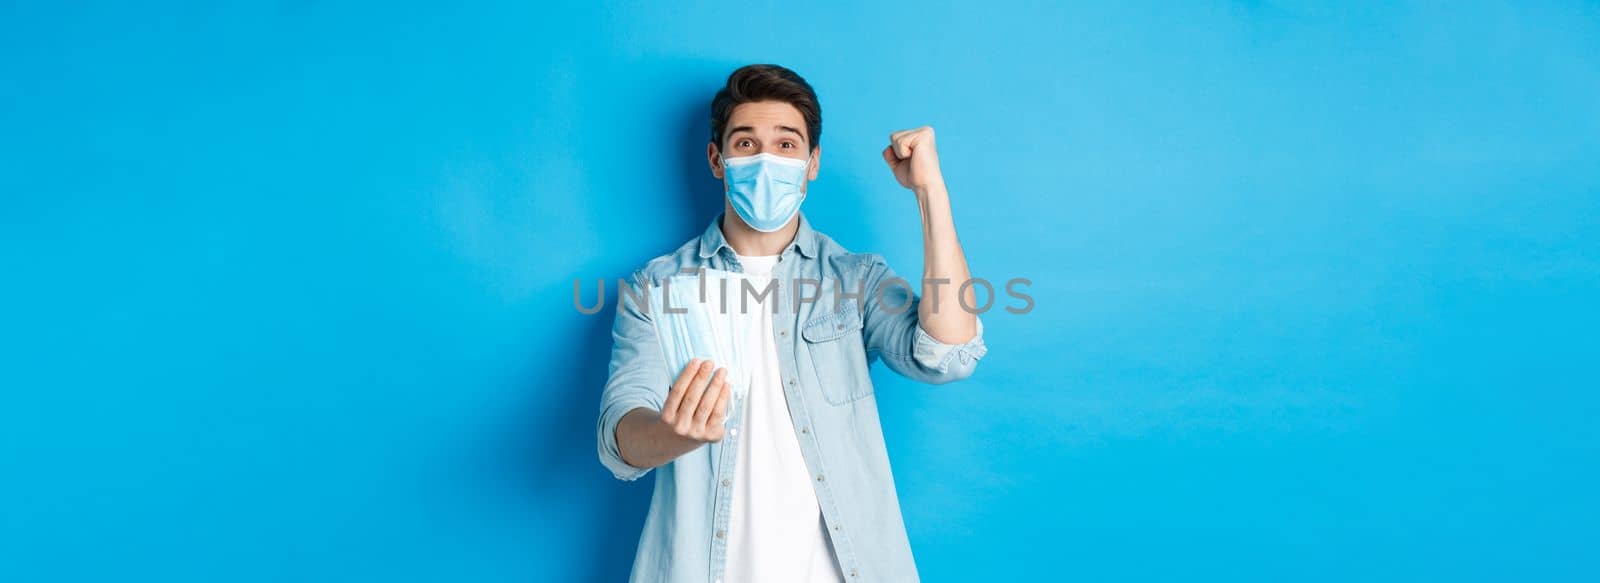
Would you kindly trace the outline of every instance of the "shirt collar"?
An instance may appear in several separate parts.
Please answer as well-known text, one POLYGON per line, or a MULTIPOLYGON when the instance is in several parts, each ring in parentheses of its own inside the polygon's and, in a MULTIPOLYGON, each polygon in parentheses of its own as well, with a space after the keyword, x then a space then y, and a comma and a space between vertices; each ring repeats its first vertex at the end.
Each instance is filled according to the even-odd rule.
MULTIPOLYGON (((731 247, 727 242, 721 229, 721 222, 725 213, 719 213, 712 221, 700 238, 698 255, 703 259, 717 254, 725 247, 732 251, 731 247)), ((814 231, 803 213, 797 213, 798 219, 798 227, 794 239, 784 249, 794 248, 806 258, 815 258, 817 254, 818 242, 818 234, 814 231)))

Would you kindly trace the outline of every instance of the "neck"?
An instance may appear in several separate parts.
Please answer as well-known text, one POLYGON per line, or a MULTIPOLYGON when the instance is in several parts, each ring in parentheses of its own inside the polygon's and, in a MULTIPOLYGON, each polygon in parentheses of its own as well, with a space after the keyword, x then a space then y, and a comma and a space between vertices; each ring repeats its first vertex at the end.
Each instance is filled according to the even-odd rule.
POLYGON ((779 255, 785 247, 794 241, 798 231, 799 219, 798 214, 779 230, 770 233, 758 231, 745 224, 730 208, 725 211, 720 222, 724 238, 737 254, 747 256, 764 256, 779 255))

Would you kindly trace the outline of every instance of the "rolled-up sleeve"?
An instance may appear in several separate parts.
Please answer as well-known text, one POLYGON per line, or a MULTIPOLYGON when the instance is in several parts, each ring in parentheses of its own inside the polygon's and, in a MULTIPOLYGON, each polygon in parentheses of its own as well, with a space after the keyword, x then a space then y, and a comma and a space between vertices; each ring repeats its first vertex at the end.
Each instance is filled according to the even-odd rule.
POLYGON ((973 338, 964 343, 956 344, 943 343, 931 336, 918 322, 914 335, 913 356, 918 363, 924 367, 942 374, 951 374, 963 378, 970 375, 979 360, 986 352, 986 347, 983 342, 983 325, 981 317, 975 316, 977 323, 976 331, 973 338))
MULTIPOLYGON (((649 472, 649 468, 634 467, 622 459, 616 436, 616 428, 623 416, 634 409, 642 407, 658 411, 662 408, 670 384, 652 320, 649 315, 631 296, 644 288, 637 283, 632 293, 619 288, 616 315, 613 325, 613 340, 608 379, 602 395, 596 429, 598 453, 601 462, 618 480, 635 480, 649 472)), ((636 273, 633 282, 644 281, 636 273)))
MULTIPOLYGON (((921 300, 911 288, 912 283, 897 276, 877 254, 867 254, 862 271, 869 292, 863 307, 865 341, 869 352, 881 358, 890 369, 910 379, 933 384, 947 383, 967 378, 975 371, 978 361, 988 352, 983 340, 983 321, 978 317, 974 337, 959 344, 944 343, 934 338, 922 327, 918 309, 921 300)), ((952 288, 944 293, 956 293, 952 288)))

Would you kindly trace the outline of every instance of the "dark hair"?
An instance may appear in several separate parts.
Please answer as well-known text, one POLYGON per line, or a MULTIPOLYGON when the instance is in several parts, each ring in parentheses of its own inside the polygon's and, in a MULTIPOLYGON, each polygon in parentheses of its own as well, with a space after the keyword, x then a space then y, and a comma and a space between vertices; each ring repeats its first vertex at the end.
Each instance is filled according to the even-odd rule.
POLYGON ((771 100, 789 103, 801 113, 805 121, 810 149, 819 145, 822 127, 820 106, 814 90, 804 79, 790 69, 775 64, 753 64, 736 69, 728 78, 725 86, 716 93, 711 105, 711 141, 721 148, 730 113, 739 104, 771 100))

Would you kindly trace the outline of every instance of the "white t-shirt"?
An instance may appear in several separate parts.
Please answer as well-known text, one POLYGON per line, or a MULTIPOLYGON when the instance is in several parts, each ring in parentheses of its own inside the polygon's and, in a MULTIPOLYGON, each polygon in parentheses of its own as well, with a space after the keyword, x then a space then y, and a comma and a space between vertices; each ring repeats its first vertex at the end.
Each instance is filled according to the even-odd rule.
MULTIPOLYGON (((742 423, 738 428, 737 459, 732 490, 725 583, 838 583, 844 580, 827 533, 810 475, 804 461, 782 387, 771 302, 781 301, 775 292, 765 297, 758 308, 751 293, 749 303, 750 318, 741 319, 748 327, 743 335, 751 380, 742 423)), ((757 292, 763 290, 780 256, 736 256, 757 292)), ((739 310, 738 292, 729 289, 729 310, 739 310)))

